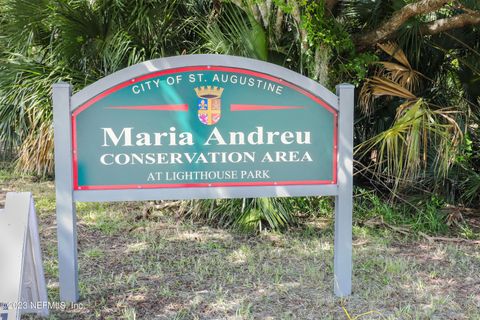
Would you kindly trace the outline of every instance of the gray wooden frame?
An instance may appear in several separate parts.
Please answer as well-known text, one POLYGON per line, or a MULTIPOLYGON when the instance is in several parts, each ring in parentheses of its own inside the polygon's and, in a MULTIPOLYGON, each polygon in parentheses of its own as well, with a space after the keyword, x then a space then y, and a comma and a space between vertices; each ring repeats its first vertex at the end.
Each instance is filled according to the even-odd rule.
POLYGON ((184 55, 147 61, 124 69, 97 81, 72 96, 72 86, 66 83, 53 84, 53 98, 54 120, 57 230, 59 261, 60 297, 62 301, 75 302, 79 300, 76 222, 75 201, 112 201, 189 199, 289 196, 313 196, 318 195, 335 196, 335 226, 334 291, 337 296, 345 296, 351 293, 352 256, 351 258, 352 184, 353 109, 354 87, 348 84, 337 85, 337 95, 331 92, 316 82, 295 72, 276 65, 252 59, 223 55, 184 55), (338 168, 336 185, 266 186, 177 188, 121 190, 73 190, 72 141, 71 115, 73 111, 95 96, 120 83, 153 72, 187 66, 220 66, 240 68, 261 72, 283 79, 300 87, 321 98, 338 112, 338 168))

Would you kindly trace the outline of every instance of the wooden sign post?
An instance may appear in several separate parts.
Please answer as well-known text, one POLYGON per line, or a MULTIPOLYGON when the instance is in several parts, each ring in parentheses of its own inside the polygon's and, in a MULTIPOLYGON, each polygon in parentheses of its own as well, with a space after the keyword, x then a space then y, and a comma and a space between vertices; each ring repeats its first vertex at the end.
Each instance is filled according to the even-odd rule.
POLYGON ((335 295, 342 296, 351 294, 352 146, 354 90, 352 84, 337 85, 336 95, 316 82, 290 70, 268 63, 250 59, 220 55, 193 55, 173 57, 149 61, 124 69, 102 79, 73 95, 71 86, 65 83, 55 84, 53 90, 55 141, 55 161, 60 283, 61 300, 73 302, 78 300, 78 273, 75 201, 102 201, 157 200, 328 195, 335 196, 335 295))
POLYGON ((0 320, 13 320, 20 319, 21 314, 34 313, 40 316, 48 316, 48 303, 45 279, 43 269, 37 221, 33 199, 30 192, 23 193, 7 193, 5 210, 0 210, 0 320))

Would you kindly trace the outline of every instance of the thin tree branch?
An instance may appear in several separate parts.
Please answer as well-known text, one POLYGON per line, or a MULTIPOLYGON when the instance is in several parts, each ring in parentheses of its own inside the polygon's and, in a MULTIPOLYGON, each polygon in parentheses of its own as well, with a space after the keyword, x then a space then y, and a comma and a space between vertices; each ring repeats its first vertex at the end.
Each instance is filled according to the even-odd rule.
POLYGON ((427 35, 432 35, 436 34, 453 29, 463 27, 469 25, 473 25, 480 24, 480 12, 470 13, 460 14, 452 17, 436 20, 429 23, 421 27, 421 33, 427 35))
POLYGON ((274 30, 275 39, 279 41, 282 35, 282 31, 284 19, 284 13, 280 7, 277 8, 275 23, 274 30))
POLYGON ((254 17, 258 24, 263 25, 262 15, 258 7, 255 3, 253 3, 250 5, 250 9, 254 17))
POLYGON ((354 42, 359 49, 363 49, 367 47, 375 44, 387 38, 396 31, 409 19, 415 16, 435 11, 451 1, 448 0, 420 0, 405 6, 401 9, 397 11, 385 22, 375 29, 364 34, 362 34, 354 38, 354 42))
POLYGON ((262 18, 264 28, 267 29, 269 28, 270 18, 272 6, 272 0, 265 0, 267 1, 257 3, 258 8, 262 18))
POLYGON ((301 15, 300 8, 298 2, 293 0, 289 0, 288 3, 289 4, 293 6, 291 14, 296 23, 299 34, 300 35, 301 49, 302 54, 303 54, 307 51, 309 46, 307 37, 307 33, 305 29, 301 27, 301 15))

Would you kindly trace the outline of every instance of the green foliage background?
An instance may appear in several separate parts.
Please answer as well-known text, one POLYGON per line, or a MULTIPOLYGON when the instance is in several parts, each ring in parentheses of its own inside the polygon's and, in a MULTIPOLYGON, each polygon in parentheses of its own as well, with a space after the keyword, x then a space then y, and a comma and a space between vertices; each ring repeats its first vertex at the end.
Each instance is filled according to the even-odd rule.
MULTIPOLYGON (((321 1, 294 1, 274 0, 270 6, 263 1, 175 0, 93 0, 0 0, 0 150, 13 152, 18 170, 49 177, 53 171, 53 153, 52 112, 50 98, 52 84, 61 81, 71 82, 76 91, 107 75, 133 64, 156 58, 181 54, 212 53, 244 56, 272 62, 301 73, 332 89, 336 83, 351 82, 368 92, 368 108, 356 107, 355 137, 357 148, 355 167, 357 185, 374 190, 390 200, 408 202, 412 195, 425 194, 429 199, 434 195, 454 204, 478 205, 480 189, 480 101, 480 34, 478 26, 469 26, 431 36, 421 34, 421 26, 432 19, 432 14, 412 18, 397 31, 392 39, 397 49, 391 52, 381 50, 375 43, 366 49, 359 49, 355 42, 355 36, 376 27, 407 3, 403 0, 383 1, 341 1, 331 10, 321 1), (399 74, 418 74, 416 87, 400 81, 399 74), (397 60, 399 51, 405 54, 405 59, 397 60), (393 63, 397 65, 395 71, 387 72, 393 63)), ((194 204, 195 212, 187 210, 191 216, 200 216, 223 226, 240 225, 248 229, 285 228, 295 222, 294 211, 303 200, 268 199, 248 200, 205 201, 194 204), (229 212, 227 221, 217 212, 229 212)), ((457 13, 453 7, 432 13, 437 18, 447 17, 457 13)), ((460 3, 469 10, 480 10, 479 2, 467 0, 460 3)))

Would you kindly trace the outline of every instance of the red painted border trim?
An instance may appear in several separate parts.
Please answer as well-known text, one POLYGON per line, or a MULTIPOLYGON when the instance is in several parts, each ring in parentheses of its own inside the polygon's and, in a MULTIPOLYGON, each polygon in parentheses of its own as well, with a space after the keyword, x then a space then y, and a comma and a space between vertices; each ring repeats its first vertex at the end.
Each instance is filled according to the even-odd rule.
POLYGON ((214 66, 193 66, 191 67, 183 67, 159 71, 148 74, 126 81, 106 90, 98 95, 89 100, 72 112, 72 133, 74 190, 108 190, 131 189, 168 188, 191 187, 214 187, 227 186, 231 187, 236 186, 271 186, 294 185, 306 185, 337 184, 338 140, 338 112, 323 100, 302 88, 282 79, 267 74, 246 69, 230 67, 214 66), (255 182, 211 183, 175 184, 145 185, 127 185, 83 186, 78 186, 78 167, 76 125, 76 117, 83 111, 95 103, 107 96, 121 89, 133 84, 152 78, 170 74, 194 71, 199 71, 202 70, 227 72, 233 72, 250 75, 261 78, 284 85, 308 97, 323 107, 328 111, 334 115, 334 132, 333 169, 333 180, 292 181, 270 182, 255 182))
POLYGON ((249 111, 274 110, 278 110, 297 109, 304 109, 304 107, 302 106, 287 106, 267 105, 262 105, 242 104, 231 104, 230 106, 230 110, 233 111, 249 111))
POLYGON ((178 104, 174 105, 150 105, 128 106, 117 106, 107 107, 107 109, 117 109, 136 110, 149 110, 170 111, 178 111, 187 112, 188 110, 188 104, 178 104))
POLYGON ((269 182, 245 182, 205 183, 198 183, 161 184, 157 184, 137 185, 139 184, 104 186, 83 186, 76 190, 101 190, 110 189, 114 190, 131 189, 145 189, 168 188, 191 187, 221 187, 225 186, 229 187, 236 186, 274 186, 297 185, 307 185, 330 184, 334 184, 329 180, 313 180, 309 181, 291 181, 269 182))
POLYGON ((338 161, 341 161, 338 157, 338 113, 335 113, 333 119, 334 123, 333 124, 334 129, 333 140, 334 138, 333 145, 333 149, 334 147, 333 154, 333 176, 332 183, 337 183, 337 175, 338 161))
POLYGON ((72 157, 73 161, 73 176, 74 190, 78 190, 78 160, 77 149, 76 128, 76 117, 72 116, 72 143, 73 153, 72 157))
POLYGON ((190 67, 183 67, 159 71, 144 75, 121 83, 105 91, 94 97, 73 111, 72 115, 75 117, 81 112, 95 103, 107 96, 127 86, 152 78, 169 74, 186 72, 203 70, 227 72, 234 72, 258 77, 281 84, 295 90, 300 93, 308 97, 316 102, 333 114, 337 113, 337 111, 321 99, 315 96, 306 90, 284 80, 270 75, 246 69, 216 66, 194 66, 190 67))

